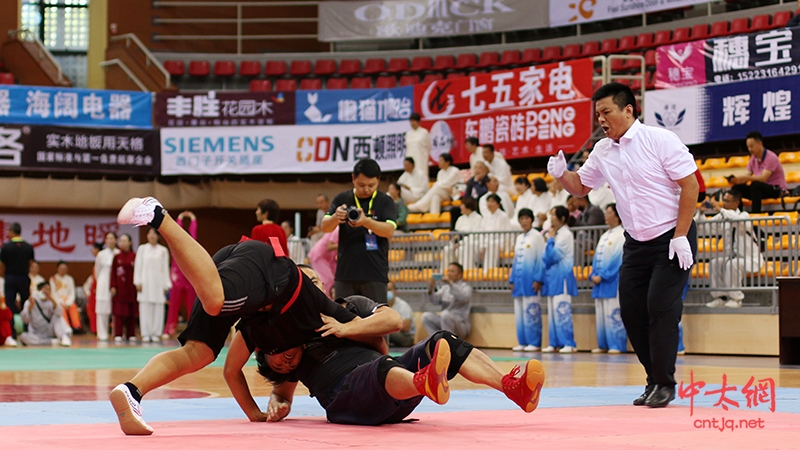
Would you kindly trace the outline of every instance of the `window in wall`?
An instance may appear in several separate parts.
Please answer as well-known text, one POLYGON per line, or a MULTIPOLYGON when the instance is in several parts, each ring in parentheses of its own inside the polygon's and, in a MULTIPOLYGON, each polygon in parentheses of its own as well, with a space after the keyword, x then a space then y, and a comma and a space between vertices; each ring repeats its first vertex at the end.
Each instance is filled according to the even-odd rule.
POLYGON ((30 30, 37 35, 44 45, 61 65, 64 72, 77 87, 85 87, 87 76, 87 54, 89 35, 89 13, 88 8, 89 0, 23 0, 22 9, 22 27, 30 30))

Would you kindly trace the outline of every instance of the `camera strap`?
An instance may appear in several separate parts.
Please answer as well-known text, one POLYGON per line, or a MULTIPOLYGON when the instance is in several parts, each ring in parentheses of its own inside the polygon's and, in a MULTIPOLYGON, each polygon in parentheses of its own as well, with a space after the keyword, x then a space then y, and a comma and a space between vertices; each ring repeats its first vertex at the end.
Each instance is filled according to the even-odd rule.
MULTIPOLYGON (((372 211, 373 205, 373 203, 378 191, 374 191, 370 199, 367 212, 365 210, 365 214, 369 215, 372 211)), ((353 192, 354 194, 354 201, 357 208, 363 209, 361 206, 359 199, 356 193, 355 188, 353 192)))

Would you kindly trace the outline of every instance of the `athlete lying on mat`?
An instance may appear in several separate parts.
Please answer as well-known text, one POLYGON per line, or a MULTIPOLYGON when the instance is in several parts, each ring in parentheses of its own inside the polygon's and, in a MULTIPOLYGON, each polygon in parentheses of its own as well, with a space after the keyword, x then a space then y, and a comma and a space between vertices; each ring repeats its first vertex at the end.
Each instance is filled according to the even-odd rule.
POLYGON ((284 349, 300 345, 320 335, 317 330, 329 331, 319 314, 335 317, 337 322, 346 323, 350 338, 371 344, 381 351, 388 350, 381 335, 401 329, 402 323, 399 314, 381 316, 385 321, 362 320, 352 323, 356 316, 328 299, 277 246, 251 240, 224 247, 211 258, 204 248, 170 217, 157 200, 150 197, 143 199, 135 198, 128 201, 117 216, 121 224, 148 225, 158 230, 168 243, 174 260, 198 293, 187 328, 179 337, 182 347, 155 355, 128 383, 118 385, 109 395, 124 434, 152 434, 153 430, 142 418, 140 403, 143 395, 182 376, 199 370, 215 360, 225 343, 231 327, 241 318, 256 313, 263 321, 275 316, 283 318, 279 343, 284 349))
MULTIPOLYGON (((301 381, 325 409, 329 421, 335 423, 369 425, 400 422, 413 411, 425 395, 438 404, 444 404, 449 398, 449 380, 459 373, 470 381, 492 387, 503 392, 526 412, 532 412, 537 406, 545 375, 541 363, 533 359, 527 362, 523 375, 518 366, 505 376, 488 356, 454 334, 444 331, 438 332, 397 358, 386 356, 360 343, 329 336, 279 353, 270 351, 272 347, 255 322, 241 323, 231 344, 225 364, 225 378, 235 398, 251 421, 279 421, 289 414, 297 382, 301 381), (256 351, 260 371, 274 386, 266 413, 261 411, 250 393, 242 370, 252 351, 256 351)), ((359 296, 347 298, 347 308, 362 317, 377 315, 390 308, 359 296)), ((338 326, 333 319, 326 319, 327 324, 334 329, 338 326)))

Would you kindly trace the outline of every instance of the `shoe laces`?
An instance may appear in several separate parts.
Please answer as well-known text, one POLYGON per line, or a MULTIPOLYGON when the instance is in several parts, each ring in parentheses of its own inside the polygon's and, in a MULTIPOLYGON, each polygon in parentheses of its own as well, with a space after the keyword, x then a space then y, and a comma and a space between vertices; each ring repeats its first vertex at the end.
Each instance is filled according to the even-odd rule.
POLYGON ((520 379, 515 377, 520 373, 521 369, 517 364, 511 371, 511 372, 503 376, 502 383, 504 390, 509 390, 513 389, 517 386, 520 379))

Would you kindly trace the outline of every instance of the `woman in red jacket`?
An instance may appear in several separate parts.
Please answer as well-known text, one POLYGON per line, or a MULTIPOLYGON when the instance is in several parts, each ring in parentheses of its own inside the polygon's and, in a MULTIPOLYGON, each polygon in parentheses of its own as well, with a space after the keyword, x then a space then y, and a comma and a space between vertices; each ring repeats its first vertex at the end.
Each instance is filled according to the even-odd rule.
POLYGON ((118 246, 120 253, 115 255, 112 265, 110 284, 112 299, 112 306, 114 337, 114 342, 122 342, 126 339, 131 342, 136 342, 136 324, 138 320, 138 311, 137 292, 133 280, 135 254, 132 250, 132 240, 130 235, 122 234, 119 240, 118 246))

